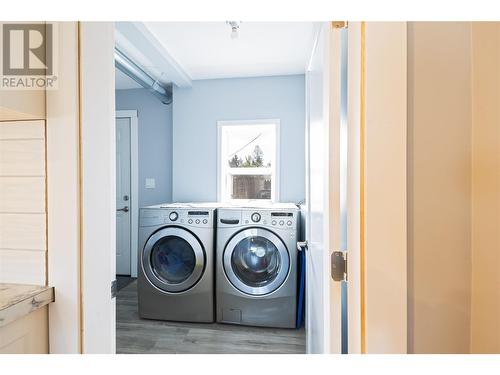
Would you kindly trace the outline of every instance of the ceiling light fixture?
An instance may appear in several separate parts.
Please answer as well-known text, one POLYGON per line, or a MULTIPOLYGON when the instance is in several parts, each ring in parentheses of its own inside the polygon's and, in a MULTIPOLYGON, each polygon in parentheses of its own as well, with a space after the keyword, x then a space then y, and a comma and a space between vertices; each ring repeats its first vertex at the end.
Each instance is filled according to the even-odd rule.
POLYGON ((231 28, 231 39, 237 39, 239 34, 238 34, 241 22, 235 21, 226 21, 226 24, 230 26, 231 28))

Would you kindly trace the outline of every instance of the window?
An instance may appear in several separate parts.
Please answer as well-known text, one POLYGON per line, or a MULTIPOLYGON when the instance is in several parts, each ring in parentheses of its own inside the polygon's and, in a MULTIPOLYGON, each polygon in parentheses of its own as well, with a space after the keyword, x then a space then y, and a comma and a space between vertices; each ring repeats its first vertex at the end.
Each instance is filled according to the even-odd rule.
POLYGON ((247 200, 260 200, 275 201, 279 200, 278 194, 279 190, 279 157, 279 120, 256 120, 252 121, 218 121, 218 128, 219 145, 218 160, 219 171, 218 192, 220 201, 247 200))

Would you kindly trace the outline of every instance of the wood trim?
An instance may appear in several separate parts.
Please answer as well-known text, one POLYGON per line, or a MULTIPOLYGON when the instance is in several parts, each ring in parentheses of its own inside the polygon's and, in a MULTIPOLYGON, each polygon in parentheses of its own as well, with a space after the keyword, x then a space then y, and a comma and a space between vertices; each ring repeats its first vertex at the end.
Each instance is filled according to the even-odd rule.
MULTIPOLYGON (((45 285, 48 286, 49 284, 49 256, 48 252, 49 246, 49 240, 48 203, 48 153, 47 126, 47 122, 45 119, 44 124, 44 138, 45 151, 44 155, 45 163, 45 168, 44 191, 44 201, 45 223, 45 247, 47 251, 45 253, 45 285)), ((47 117, 47 104, 45 104, 46 115, 47 117)), ((47 103, 47 97, 45 94, 45 103, 47 103)), ((47 318, 47 325, 48 323, 48 316, 47 318)))
POLYGON ((48 192, 48 242, 50 251, 48 253, 48 277, 49 285, 54 286, 56 303, 49 305, 49 329, 50 352, 59 354, 68 353, 75 354, 80 353, 80 292, 79 274, 80 270, 79 257, 79 218, 80 214, 78 178, 78 155, 79 151, 78 114, 77 22, 60 22, 58 35, 60 48, 58 54, 60 65, 59 76, 60 82, 59 89, 47 91, 47 138, 48 174, 47 178, 48 192))
POLYGON ((80 302, 79 306, 80 310, 79 316, 80 322, 80 333, 79 337, 80 341, 80 353, 84 354, 84 318, 83 283, 83 233, 83 158, 82 151, 83 147, 82 136, 82 103, 81 52, 81 22, 77 21, 77 70, 78 74, 77 78, 78 86, 78 183, 79 205, 80 208, 79 213, 79 255, 78 253, 80 267, 79 278, 80 302))
POLYGON ((361 61, 360 84, 360 290, 361 336, 361 353, 366 354, 366 316, 365 293, 365 207, 365 124, 366 120, 365 115, 365 95, 366 67, 366 22, 361 22, 361 61))
POLYGON ((407 91, 406 22, 367 22, 365 26, 364 44, 364 91, 362 103, 364 108, 363 135, 363 168, 360 183, 364 192, 361 197, 363 201, 360 207, 363 222, 361 226, 363 243, 361 247, 364 277, 361 287, 363 288, 364 349, 365 353, 407 353, 407 347, 407 201, 406 197, 407 183, 406 166, 407 120, 406 101, 407 91))

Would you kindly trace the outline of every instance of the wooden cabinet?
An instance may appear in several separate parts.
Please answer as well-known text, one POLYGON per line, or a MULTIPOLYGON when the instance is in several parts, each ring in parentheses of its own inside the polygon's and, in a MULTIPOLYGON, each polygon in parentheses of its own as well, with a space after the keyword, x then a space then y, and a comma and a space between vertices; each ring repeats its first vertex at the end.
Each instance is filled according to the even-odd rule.
POLYGON ((18 284, 0 283, 0 353, 21 354, 38 354, 48 353, 48 304, 54 301, 54 289, 50 287, 18 284))
POLYGON ((16 320, 5 327, 0 328, 0 354, 46 354, 49 352, 48 343, 48 305, 16 320))

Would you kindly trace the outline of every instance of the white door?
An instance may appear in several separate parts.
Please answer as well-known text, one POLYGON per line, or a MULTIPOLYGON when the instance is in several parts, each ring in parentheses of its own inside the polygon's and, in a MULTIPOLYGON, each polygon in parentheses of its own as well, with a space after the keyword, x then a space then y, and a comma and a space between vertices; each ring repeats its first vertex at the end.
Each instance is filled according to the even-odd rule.
POLYGON ((124 118, 116 118, 116 273, 119 275, 131 275, 131 173, 131 119, 126 117, 124 118))
POLYGON ((330 252, 340 249, 340 225, 341 221, 340 206, 341 197, 340 180, 340 94, 341 90, 340 37, 341 29, 333 29, 330 23, 322 23, 318 28, 315 45, 306 76, 307 117, 306 136, 306 239, 308 243, 306 278, 306 317, 307 353, 341 353, 341 286, 339 282, 334 282, 330 276, 330 252))

